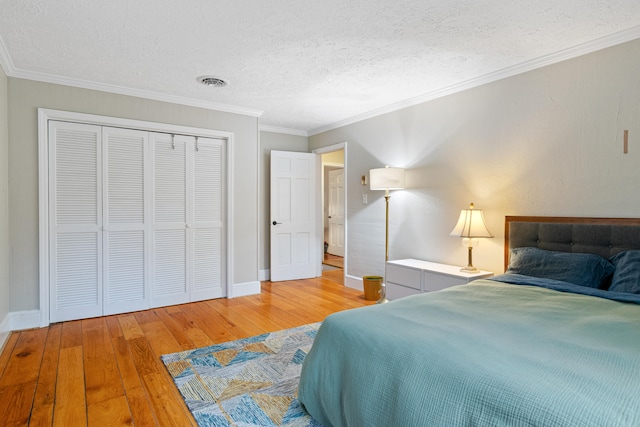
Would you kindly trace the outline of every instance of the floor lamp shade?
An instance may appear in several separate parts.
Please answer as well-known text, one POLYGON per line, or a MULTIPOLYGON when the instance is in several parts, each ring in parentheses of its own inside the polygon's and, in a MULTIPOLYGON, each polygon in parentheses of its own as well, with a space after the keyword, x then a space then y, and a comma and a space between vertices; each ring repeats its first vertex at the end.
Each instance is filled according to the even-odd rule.
POLYGON ((405 173, 404 169, 398 168, 384 167, 386 168, 378 168, 369 170, 370 176, 370 190, 386 190, 405 189, 405 173))

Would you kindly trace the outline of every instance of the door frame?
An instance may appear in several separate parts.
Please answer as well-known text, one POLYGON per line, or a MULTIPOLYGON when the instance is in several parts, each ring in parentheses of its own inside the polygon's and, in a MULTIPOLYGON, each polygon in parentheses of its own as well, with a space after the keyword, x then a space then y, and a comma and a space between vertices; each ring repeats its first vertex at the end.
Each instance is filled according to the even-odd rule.
MULTIPOLYGON (((324 169, 322 166, 322 154, 344 150, 344 165, 343 163, 345 181, 344 190, 344 206, 345 210, 344 235, 344 252, 345 250, 344 260, 343 277, 346 283, 348 260, 348 194, 348 142, 344 142, 313 150, 312 153, 317 154, 317 171, 318 177, 316 185, 316 190, 317 230, 318 236, 323 236, 324 221, 323 206, 323 181, 322 177, 324 173, 324 169)), ((322 276, 322 263, 324 255, 324 251, 320 251, 320 256, 318 260, 317 271, 318 276, 322 276)))
POLYGON ((226 298, 232 298, 233 284, 233 217, 234 196, 233 185, 234 132, 230 132, 145 121, 89 114, 42 108, 38 108, 38 127, 39 215, 39 301, 40 328, 50 325, 50 234, 49 225, 50 221, 49 212, 49 167, 48 126, 49 120, 67 121, 90 124, 101 126, 122 127, 144 131, 207 137, 226 140, 226 202, 226 223, 224 229, 226 236, 226 298))

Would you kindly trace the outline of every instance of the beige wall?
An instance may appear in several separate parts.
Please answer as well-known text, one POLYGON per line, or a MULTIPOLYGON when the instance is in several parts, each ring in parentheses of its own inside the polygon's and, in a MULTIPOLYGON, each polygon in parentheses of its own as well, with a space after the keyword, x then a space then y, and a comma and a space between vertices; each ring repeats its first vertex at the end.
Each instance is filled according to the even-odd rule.
MULTIPOLYGON (((0 66, 0 324, 1 326, 10 310, 9 267, 9 222, 8 215, 9 211, 8 206, 9 202, 8 191, 8 105, 7 85, 8 80, 4 70, 0 66)), ((2 337, 3 331, 0 326, 0 349, 2 346, 2 337)))
POLYGON ((360 177, 371 168, 388 165, 408 168, 406 190, 392 192, 390 203, 390 259, 412 257, 461 265, 466 264, 466 251, 457 238, 449 236, 461 209, 473 202, 482 209, 495 239, 484 239, 474 251, 474 265, 496 272, 503 272, 504 215, 621 216, 640 217, 640 78, 640 39, 584 56, 309 137, 310 150, 348 140, 348 258, 348 275, 382 274, 384 261, 384 193, 360 186, 360 177), (629 129, 630 145, 629 154, 623 154, 623 131, 629 129), (362 204, 362 193, 368 194, 368 204, 362 204))
POLYGON ((337 151, 330 152, 322 155, 322 164, 326 163, 339 164, 343 165, 344 163, 344 150, 339 150, 337 151))
POLYGON ((270 152, 273 150, 281 151, 308 152, 308 142, 307 137, 276 133, 262 131, 260 134, 260 177, 259 184, 260 200, 259 204, 260 208, 259 216, 260 242, 260 251, 259 264, 263 277, 266 277, 266 272, 270 267, 270 162, 270 152))
POLYGON ((9 172, 9 218, 10 224, 9 239, 12 251, 10 277, 10 311, 34 310, 39 308, 38 265, 38 174, 37 111, 38 107, 139 120, 234 132, 234 173, 232 178, 235 192, 233 241, 233 284, 256 282, 258 253, 257 212, 258 118, 102 92, 13 78, 8 78, 9 119, 9 158, 11 166, 9 172))

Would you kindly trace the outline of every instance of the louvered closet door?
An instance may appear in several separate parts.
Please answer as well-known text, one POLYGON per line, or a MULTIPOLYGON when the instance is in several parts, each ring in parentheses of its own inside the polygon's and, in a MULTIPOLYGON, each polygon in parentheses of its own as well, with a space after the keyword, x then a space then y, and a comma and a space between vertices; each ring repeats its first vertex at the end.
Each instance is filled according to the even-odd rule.
POLYGON ((189 294, 187 286, 187 245, 191 243, 187 241, 187 163, 186 148, 192 138, 177 135, 173 137, 167 134, 150 133, 153 164, 153 202, 152 263, 152 286, 151 305, 155 307, 189 302, 189 294))
POLYGON ((145 208, 145 185, 149 185, 149 179, 145 179, 145 154, 148 138, 148 132, 126 129, 103 127, 104 188, 104 268, 104 315, 147 309, 150 303, 149 292, 149 284, 146 267, 148 263, 147 239, 150 233, 146 230, 145 221, 147 215, 145 208))
POLYGON ((50 206, 49 219, 50 241, 50 321, 54 322, 98 316, 102 315, 102 209, 101 156, 101 128, 97 126, 51 121, 49 125, 49 192, 50 206))
POLYGON ((193 272, 192 276, 191 301, 208 299, 226 296, 226 289, 223 285, 226 281, 223 265, 225 261, 224 257, 225 237, 223 231, 225 216, 224 208, 225 204, 224 192, 225 184, 225 145, 223 140, 204 138, 197 138, 193 153, 193 189, 192 218, 190 229, 193 243, 191 255, 193 272))

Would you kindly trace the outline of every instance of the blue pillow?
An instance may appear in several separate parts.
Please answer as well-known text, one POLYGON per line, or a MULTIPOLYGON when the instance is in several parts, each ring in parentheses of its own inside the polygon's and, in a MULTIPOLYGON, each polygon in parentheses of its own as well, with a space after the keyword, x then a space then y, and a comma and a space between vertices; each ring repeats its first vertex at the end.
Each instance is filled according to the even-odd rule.
POLYGON ((608 261, 602 257, 594 254, 551 251, 530 247, 522 247, 511 249, 509 266, 506 273, 517 274, 562 281, 593 288, 598 288, 602 281, 614 272, 614 266, 608 261))
POLYGON ((627 251, 621 252, 611 258, 610 261, 615 267, 609 291, 640 294, 640 250, 631 250, 627 251))

